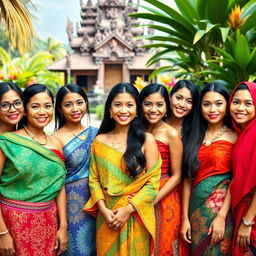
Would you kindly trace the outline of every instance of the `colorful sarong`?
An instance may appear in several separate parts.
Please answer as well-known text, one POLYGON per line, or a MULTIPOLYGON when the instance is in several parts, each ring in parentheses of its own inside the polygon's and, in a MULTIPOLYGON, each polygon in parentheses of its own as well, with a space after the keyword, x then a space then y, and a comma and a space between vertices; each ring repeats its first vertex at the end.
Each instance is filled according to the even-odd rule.
POLYGON ((97 133, 97 129, 93 127, 89 127, 82 132, 78 136, 86 135, 86 140, 81 140, 77 137, 76 137, 64 146, 63 151, 65 158, 65 164, 67 169, 66 182, 65 186, 67 197, 67 211, 68 225, 69 243, 68 250, 61 255, 66 256, 92 256, 96 255, 96 222, 94 217, 82 211, 83 208, 90 196, 88 181, 90 158, 91 144, 97 133))
POLYGON ((48 202, 38 203, 21 201, 11 200, 12 199, 1 198, 1 207, 4 220, 7 227, 14 241, 15 252, 15 256, 52 256, 56 255, 55 245, 57 229, 57 208, 54 199, 48 202))
POLYGON ((89 181, 89 185, 91 193, 91 197, 84 208, 85 211, 97 216, 96 225, 96 238, 97 256, 115 256, 120 255, 124 256, 128 255, 132 256, 137 255, 151 255, 154 249, 155 231, 155 214, 153 204, 153 200, 157 193, 159 186, 161 160, 158 160, 152 169, 144 172, 135 179, 129 177, 125 171, 125 164, 122 158, 123 153, 102 142, 95 140, 92 145, 92 150, 89 181), (135 213, 131 215, 129 219, 121 229, 120 231, 116 231, 109 229, 103 216, 97 210, 96 201, 103 199, 107 207, 112 210, 129 204, 128 196, 134 193, 136 193, 130 201, 136 209, 135 213))
POLYGON ((200 167, 194 180, 193 181, 193 188, 190 200, 190 206, 189 213, 192 232, 192 255, 196 256, 199 255, 206 255, 204 256, 213 255, 231 255, 231 249, 234 226, 234 222, 231 210, 226 218, 225 231, 223 240, 214 245, 210 245, 211 236, 208 235, 209 228, 212 222, 217 215, 224 201, 231 179, 231 157, 233 145, 229 142, 225 141, 215 141, 209 146, 202 145, 199 151, 199 155, 200 167))
MULTIPOLYGON (((181 188, 179 184, 177 187, 173 189, 170 193, 157 204, 155 208, 156 216, 156 237, 155 250, 154 255, 159 256, 168 256, 166 255, 180 256, 189 255, 189 245, 181 240, 180 237, 181 210, 181 188)), ((156 140, 157 145, 162 158, 161 174, 160 185, 160 190, 169 179, 171 179, 170 172, 170 154, 169 147, 160 141, 156 140)))

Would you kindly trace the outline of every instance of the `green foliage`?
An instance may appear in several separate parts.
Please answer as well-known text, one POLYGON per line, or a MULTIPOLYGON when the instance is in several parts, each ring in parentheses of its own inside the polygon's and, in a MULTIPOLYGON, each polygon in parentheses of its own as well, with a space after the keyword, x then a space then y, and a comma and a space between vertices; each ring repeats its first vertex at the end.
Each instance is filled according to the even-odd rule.
POLYGON ((52 91, 58 85, 63 85, 63 78, 58 74, 56 74, 47 70, 47 66, 52 62, 52 57, 50 53, 44 52, 39 52, 32 56, 26 54, 20 57, 14 58, 12 59, 11 57, 4 49, 0 47, 0 81, 12 81, 22 88, 24 88, 34 83, 41 83, 46 84, 52 91))
POLYGON ((96 112, 98 120, 102 120, 104 108, 103 105, 97 105, 96 108, 96 112))
POLYGON ((199 83, 216 80, 222 80, 223 84, 233 86, 242 80, 249 80, 256 75, 255 65, 256 63, 255 55, 256 37, 256 0, 247 1, 243 0, 181 0, 175 0, 178 11, 158 0, 145 0, 150 6, 140 6, 146 11, 129 15, 130 16, 156 22, 143 25, 156 31, 155 35, 147 35, 139 37, 146 39, 150 42, 142 47, 154 49, 155 51, 154 56, 148 60, 147 65, 150 66, 162 60, 170 64, 163 67, 160 67, 151 74, 150 79, 155 76, 164 71, 173 71, 176 77, 186 78, 195 80, 199 83))

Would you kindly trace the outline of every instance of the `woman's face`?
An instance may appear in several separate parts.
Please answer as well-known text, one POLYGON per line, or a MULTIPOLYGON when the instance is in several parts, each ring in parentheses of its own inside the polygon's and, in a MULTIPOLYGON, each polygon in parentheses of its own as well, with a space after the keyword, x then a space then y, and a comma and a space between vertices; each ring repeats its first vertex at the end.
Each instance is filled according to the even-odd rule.
POLYGON ((211 91, 209 92, 208 92, 203 96, 201 106, 202 114, 205 119, 208 123, 215 124, 222 122, 226 114, 227 107, 227 103, 225 97, 220 94, 221 93, 211 91))
POLYGON ((128 93, 124 92, 126 93, 120 93, 116 95, 113 100, 110 107, 110 112, 111 118, 113 118, 117 124, 124 126, 130 124, 132 120, 136 117, 137 112, 137 108, 135 99, 128 93))
POLYGON ((61 112, 66 120, 66 122, 75 123, 81 122, 81 120, 85 114, 86 112, 86 102, 83 97, 79 94, 78 93, 68 92, 64 97, 61 104, 61 112))
POLYGON ((162 120, 162 119, 165 115, 167 110, 166 103, 164 97, 158 92, 151 94, 145 98, 142 104, 143 108, 143 114, 146 119, 149 123, 154 124, 162 120))
POLYGON ((35 128, 42 128, 46 126, 51 120, 53 115, 53 103, 51 97, 45 92, 41 92, 31 97, 26 107, 26 111, 25 112, 27 117, 28 123, 28 125, 32 126, 35 128))
POLYGON ((242 89, 244 90, 239 90, 235 92, 230 106, 230 110, 231 116, 235 122, 239 125, 241 125, 242 129, 244 129, 250 122, 255 116, 255 106, 252 97, 248 89, 242 89))
POLYGON ((0 121, 8 125, 15 125, 20 121, 24 114, 24 108, 23 103, 18 93, 13 90, 10 90, 3 94, 0 104, 0 121))
POLYGON ((171 111, 173 115, 177 118, 184 118, 191 112, 193 105, 193 101, 191 91, 185 87, 183 88, 181 88, 175 92, 172 96, 170 100, 171 102, 171 111))

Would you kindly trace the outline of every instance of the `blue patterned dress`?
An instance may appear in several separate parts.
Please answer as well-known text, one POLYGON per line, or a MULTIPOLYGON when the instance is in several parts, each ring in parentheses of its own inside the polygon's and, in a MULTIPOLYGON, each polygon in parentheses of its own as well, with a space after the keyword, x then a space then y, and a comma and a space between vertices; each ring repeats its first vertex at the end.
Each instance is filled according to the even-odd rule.
POLYGON ((92 256, 96 255, 95 234, 95 218, 92 216, 82 211, 83 208, 90 196, 88 184, 90 157, 91 144, 95 137, 98 129, 90 126, 78 135, 78 136, 86 134, 86 140, 80 140, 77 136, 64 146, 63 151, 65 158, 65 163, 67 171, 65 189, 66 187, 67 201, 68 233, 69 237, 69 243, 68 250, 62 255, 69 256, 92 256))

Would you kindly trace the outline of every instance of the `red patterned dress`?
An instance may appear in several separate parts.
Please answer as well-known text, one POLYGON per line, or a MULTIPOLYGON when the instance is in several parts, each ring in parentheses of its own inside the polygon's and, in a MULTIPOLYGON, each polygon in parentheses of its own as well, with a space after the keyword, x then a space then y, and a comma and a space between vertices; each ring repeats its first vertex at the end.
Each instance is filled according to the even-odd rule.
MULTIPOLYGON (((189 248, 187 244, 181 240, 180 235, 181 213, 181 186, 179 185, 170 192, 170 193, 157 204, 155 208, 156 218, 156 233, 155 256, 164 256, 168 255, 179 256, 189 255, 189 248)), ((171 169, 170 160, 170 155, 169 146, 160 141, 156 140, 157 145, 162 158, 161 176, 160 183, 160 189, 164 186, 167 181, 171 178, 170 167, 171 169)))

